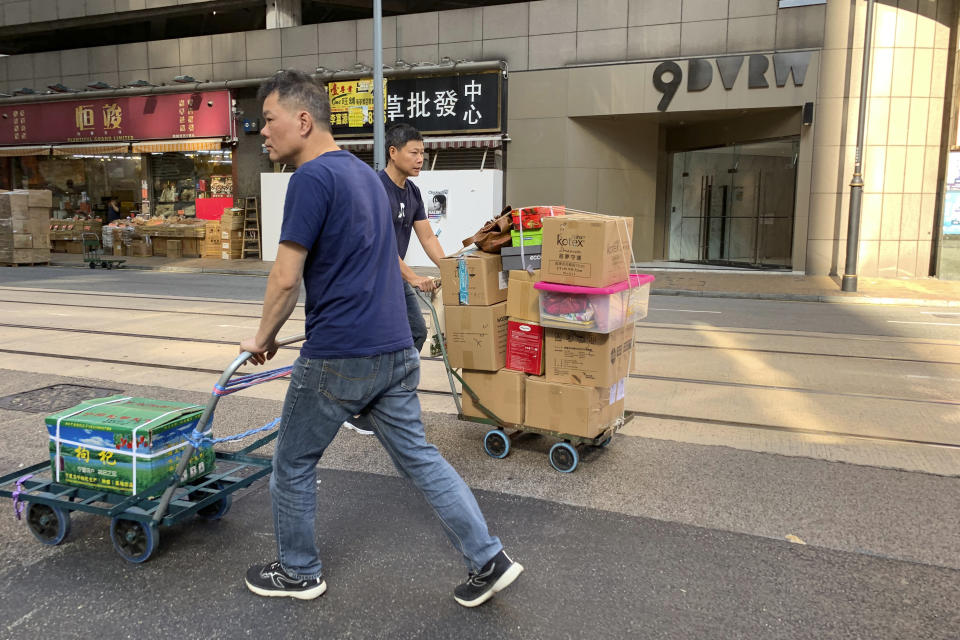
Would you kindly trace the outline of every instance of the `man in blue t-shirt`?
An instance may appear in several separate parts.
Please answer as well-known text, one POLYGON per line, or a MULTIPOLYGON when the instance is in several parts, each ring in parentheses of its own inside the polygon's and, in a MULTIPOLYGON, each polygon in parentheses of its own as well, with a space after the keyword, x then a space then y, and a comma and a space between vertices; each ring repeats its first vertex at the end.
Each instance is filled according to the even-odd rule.
POLYGON ((419 176, 424 158, 424 147, 422 135, 408 123, 397 123, 389 127, 385 132, 387 167, 378 173, 388 197, 397 243, 401 273, 404 281, 408 321, 410 325, 415 347, 419 353, 427 337, 427 329, 420 304, 414 288, 430 292, 437 287, 433 278, 419 276, 404 261, 412 231, 416 231, 417 236, 426 254, 437 267, 444 256, 443 250, 427 218, 419 188, 407 178, 419 176))
POLYGON ((329 100, 323 88, 301 71, 281 71, 265 82, 257 93, 263 104, 265 146, 271 160, 297 166, 288 186, 276 260, 268 278, 261 321, 256 335, 241 341, 240 350, 252 353, 248 361, 261 365, 277 352, 276 336, 296 306, 302 281, 306 291, 306 339, 292 372, 279 427, 270 482, 278 561, 249 567, 245 585, 257 595, 314 599, 327 590, 315 539, 316 465, 343 423, 349 417, 369 410, 372 428, 401 474, 411 479, 437 513, 451 542, 464 556, 470 577, 453 590, 457 603, 476 607, 513 582, 524 568, 506 555, 499 539, 491 535, 471 490, 425 437, 416 390, 419 380, 419 355, 413 348, 409 326, 400 319, 406 307, 387 197, 375 173, 355 156, 337 146, 331 132, 329 100))

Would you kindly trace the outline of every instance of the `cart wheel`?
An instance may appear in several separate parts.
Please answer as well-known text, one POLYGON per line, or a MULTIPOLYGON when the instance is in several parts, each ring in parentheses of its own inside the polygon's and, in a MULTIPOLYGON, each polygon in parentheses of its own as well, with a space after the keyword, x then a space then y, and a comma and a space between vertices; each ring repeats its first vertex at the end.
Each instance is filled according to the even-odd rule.
POLYGON ((96 265, 96 263, 92 261, 90 262, 89 263, 89 268, 91 269, 95 269, 96 265))
POLYGON ((69 532, 70 526, 69 512, 59 508, 39 503, 31 503, 28 508, 26 522, 32 534, 42 543, 48 545, 57 545, 61 543, 69 532))
POLYGON ((112 263, 108 262, 104 262, 103 265, 104 268, 108 270, 111 270, 112 268, 112 263))
POLYGON ((575 448, 567 442, 559 442, 552 446, 549 453, 549 459, 552 466, 558 471, 564 473, 569 473, 575 470, 579 461, 579 457, 575 448))
POLYGON ((159 534, 155 523, 143 523, 139 521, 120 517, 116 517, 111 520, 110 534, 113 545, 117 552, 126 560, 132 563, 142 563, 149 559, 159 545, 159 534))
POLYGON ((486 432, 483 443, 485 452, 490 456, 497 459, 503 459, 509 454, 510 448, 510 440, 504 431, 497 429, 486 432))
MULTIPOLYGON (((210 521, 215 521, 224 517, 229 510, 232 504, 232 494, 225 494, 216 501, 204 507, 196 512, 197 517, 203 520, 210 521)), ((222 490, 226 487, 221 481, 213 482, 211 487, 218 490, 222 490)))
POLYGON ((608 446, 612 440, 612 435, 609 435, 602 441, 596 445, 599 448, 604 448, 608 446))

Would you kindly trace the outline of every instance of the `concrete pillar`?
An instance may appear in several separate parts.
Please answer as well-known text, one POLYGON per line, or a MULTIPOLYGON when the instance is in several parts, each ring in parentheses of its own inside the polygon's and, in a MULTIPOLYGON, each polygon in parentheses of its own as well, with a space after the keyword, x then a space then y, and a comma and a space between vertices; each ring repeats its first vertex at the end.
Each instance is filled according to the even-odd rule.
POLYGON ((302 25, 302 4, 301 0, 266 0, 266 29, 282 28, 298 26, 302 25))

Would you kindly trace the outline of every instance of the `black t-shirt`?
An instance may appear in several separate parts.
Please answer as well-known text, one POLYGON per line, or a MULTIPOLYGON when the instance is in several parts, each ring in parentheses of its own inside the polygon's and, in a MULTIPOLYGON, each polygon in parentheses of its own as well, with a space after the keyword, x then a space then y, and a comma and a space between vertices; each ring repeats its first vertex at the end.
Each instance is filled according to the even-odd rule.
POLYGON ((403 188, 398 187, 383 169, 378 174, 384 186, 390 205, 391 216, 394 226, 399 257, 403 260, 407 251, 414 221, 426 220, 427 218, 419 188, 408 179, 403 188))

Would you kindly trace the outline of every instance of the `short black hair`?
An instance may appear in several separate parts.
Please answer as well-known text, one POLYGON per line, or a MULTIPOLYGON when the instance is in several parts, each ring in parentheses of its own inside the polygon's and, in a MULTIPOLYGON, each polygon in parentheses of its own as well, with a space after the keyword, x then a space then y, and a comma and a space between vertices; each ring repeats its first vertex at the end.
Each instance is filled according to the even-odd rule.
POLYGON ((307 74, 297 70, 281 70, 260 85, 257 94, 258 100, 263 101, 272 93, 276 92, 279 100, 285 105, 306 110, 311 116, 316 124, 331 132, 329 97, 324 87, 307 74))
POLYGON ((399 152, 410 140, 422 141, 423 137, 417 129, 408 123, 401 122, 390 125, 385 131, 384 139, 385 157, 388 162, 390 158, 389 147, 395 147, 399 152))

